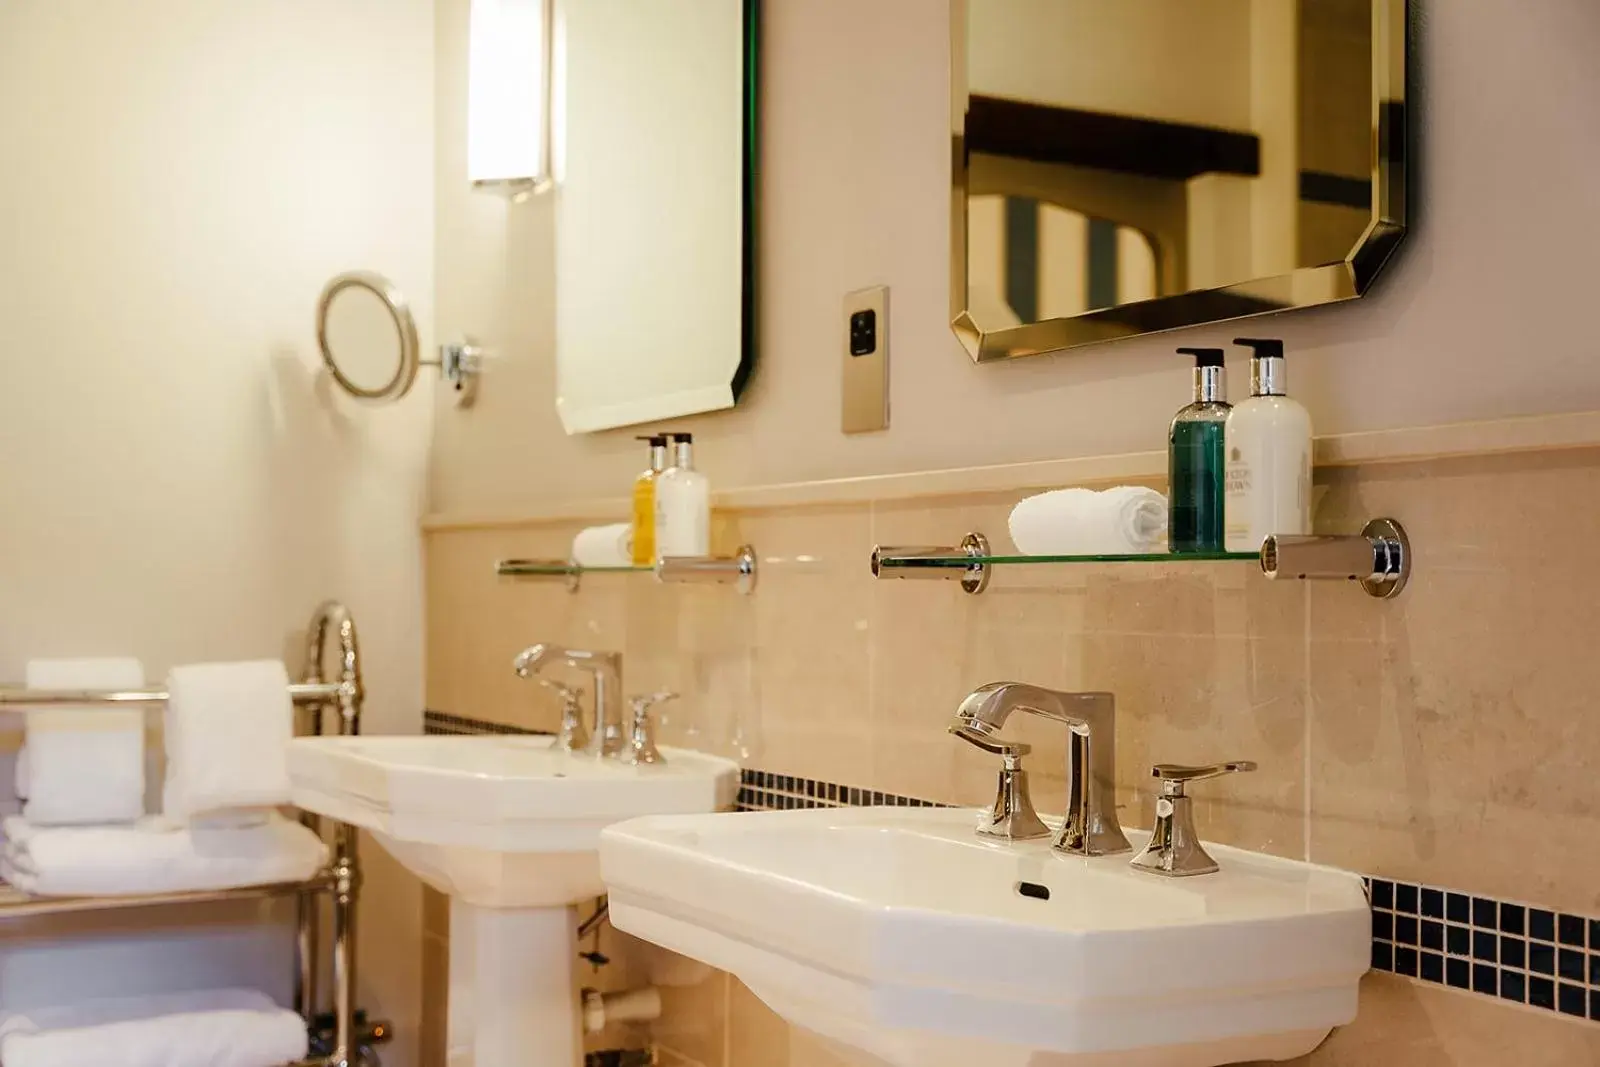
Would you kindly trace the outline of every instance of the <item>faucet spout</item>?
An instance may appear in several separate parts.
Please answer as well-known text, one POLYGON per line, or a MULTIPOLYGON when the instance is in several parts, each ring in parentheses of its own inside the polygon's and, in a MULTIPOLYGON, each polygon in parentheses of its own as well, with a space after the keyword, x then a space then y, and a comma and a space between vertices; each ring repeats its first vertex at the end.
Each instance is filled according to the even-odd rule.
POLYGON ((546 666, 555 663, 590 672, 594 677, 594 704, 593 727, 582 750, 586 754, 596 756, 614 756, 620 752, 624 743, 621 711, 619 702, 622 689, 622 653, 567 648, 548 643, 537 643, 526 648, 514 658, 512 666, 518 677, 530 678, 542 672, 546 666))
POLYGON ((1068 806, 1062 829, 1054 844, 1058 850, 1077 855, 1101 855, 1132 850, 1115 815, 1115 699, 1113 693, 1058 691, 1018 682, 998 682, 981 686, 962 701, 949 731, 977 746, 996 752, 1002 730, 1014 712, 1021 711, 1065 724, 1070 732, 1067 764, 1068 806))

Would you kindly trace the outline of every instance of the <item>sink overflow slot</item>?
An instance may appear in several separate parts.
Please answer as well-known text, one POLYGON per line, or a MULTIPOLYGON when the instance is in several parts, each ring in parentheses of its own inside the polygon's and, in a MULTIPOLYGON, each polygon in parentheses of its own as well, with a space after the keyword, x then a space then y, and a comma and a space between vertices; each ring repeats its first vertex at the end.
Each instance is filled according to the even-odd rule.
POLYGON ((1047 886, 1037 883, 1025 881, 1019 881, 1016 888, 1019 893, 1025 897, 1048 901, 1051 896, 1050 890, 1047 886))

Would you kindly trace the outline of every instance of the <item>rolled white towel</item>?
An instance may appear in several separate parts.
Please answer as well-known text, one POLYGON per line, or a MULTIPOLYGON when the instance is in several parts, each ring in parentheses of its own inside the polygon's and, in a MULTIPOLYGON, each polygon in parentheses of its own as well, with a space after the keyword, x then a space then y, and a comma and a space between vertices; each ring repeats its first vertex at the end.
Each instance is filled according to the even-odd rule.
MULTIPOLYGON (((129 822, 144 815, 145 772, 143 711, 83 706, 69 706, 31 712, 26 715, 24 743, 16 775, 17 795, 26 801, 23 812, 39 826, 129 822)), ((29 689, 52 690, 138 689, 144 685, 144 668, 136 658, 40 659, 27 662, 25 683, 29 689)))
POLYGON ((0 1014, 0 1061, 7 1067, 82 1067, 93 1064, 127 1067, 276 1067, 305 1058, 309 1043, 305 1022, 295 1013, 279 1007, 265 994, 241 988, 91 1000, 77 1005, 0 1014))
POLYGON ((327 846, 304 825, 274 813, 263 825, 232 830, 179 826, 163 816, 149 816, 132 825, 93 827, 39 827, 18 816, 3 820, 4 845, 0 849, 0 875, 19 890, 39 896, 116 896, 168 892, 218 890, 252 885, 303 881, 315 875, 327 862, 327 846))
POLYGON ((580 531, 574 538, 571 556, 572 561, 583 567, 619 567, 632 565, 633 531, 630 523, 618 523, 602 526, 588 527, 580 531))
POLYGON ((1024 499, 1013 510, 1008 521, 1011 537, 1020 552, 1029 555, 1113 555, 1158 552, 1165 548, 1167 528, 1167 500, 1161 493, 1144 487, 1122 486, 1098 492, 1081 488, 1056 490, 1024 499))

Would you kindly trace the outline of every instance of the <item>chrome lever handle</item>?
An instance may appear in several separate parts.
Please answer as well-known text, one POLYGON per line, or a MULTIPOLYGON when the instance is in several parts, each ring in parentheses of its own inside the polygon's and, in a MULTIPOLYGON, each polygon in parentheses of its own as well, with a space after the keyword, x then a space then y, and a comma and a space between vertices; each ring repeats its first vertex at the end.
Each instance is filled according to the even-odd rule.
POLYGON ((1001 756, 1007 761, 1008 767, 1015 768, 1014 764, 1033 750, 1029 743, 1003 741, 991 734, 985 733, 962 724, 955 724, 948 727, 949 733, 986 752, 1001 756))
POLYGON ((1238 760, 1206 765, 1155 764, 1151 769, 1152 777, 1162 782, 1162 797, 1185 797, 1185 785, 1190 782, 1206 780, 1230 774, 1255 771, 1258 765, 1253 761, 1238 760))
POLYGON ((1219 868, 1215 860, 1207 853, 1196 832, 1191 800, 1185 793, 1185 784, 1235 773, 1257 770, 1256 762, 1240 760, 1207 765, 1156 764, 1151 770, 1151 776, 1161 782, 1161 791, 1155 806, 1156 818, 1150 839, 1143 851, 1130 862, 1134 868, 1165 877, 1182 877, 1215 873, 1219 868))

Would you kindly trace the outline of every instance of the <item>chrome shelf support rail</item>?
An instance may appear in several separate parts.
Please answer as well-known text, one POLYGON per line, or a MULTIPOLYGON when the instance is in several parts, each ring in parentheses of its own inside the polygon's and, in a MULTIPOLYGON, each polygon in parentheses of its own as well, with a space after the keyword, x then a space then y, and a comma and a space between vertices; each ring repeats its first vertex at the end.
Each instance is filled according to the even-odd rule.
POLYGON ((871 570, 876 579, 958 580, 966 593, 975 594, 985 591, 995 567, 1005 565, 1176 563, 1256 561, 1268 579, 1357 581, 1369 596, 1386 599, 1397 596, 1409 581, 1415 557, 1404 527, 1396 519, 1384 517, 1370 520, 1359 535, 1274 535, 1265 539, 1259 553, 1164 554, 1053 556, 991 556, 987 539, 981 533, 969 533, 958 547, 932 546, 877 546, 871 554, 871 570))

